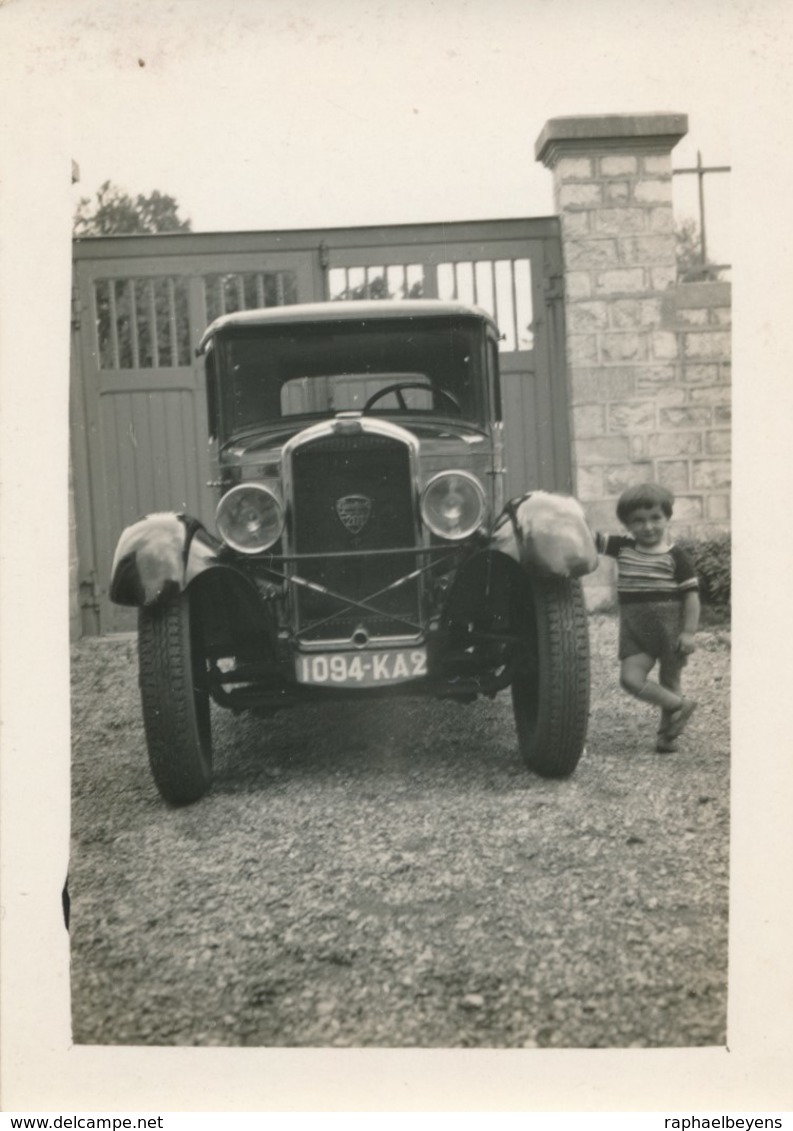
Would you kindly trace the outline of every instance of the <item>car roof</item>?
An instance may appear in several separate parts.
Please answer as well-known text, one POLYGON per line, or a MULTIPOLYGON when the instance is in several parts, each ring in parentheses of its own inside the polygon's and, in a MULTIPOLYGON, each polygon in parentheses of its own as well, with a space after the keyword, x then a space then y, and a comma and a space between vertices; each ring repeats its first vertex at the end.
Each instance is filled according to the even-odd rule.
POLYGON ((230 328, 250 328, 259 326, 311 324, 373 320, 405 320, 434 317, 473 317, 485 322, 498 334, 498 329, 493 317, 486 311, 470 304, 432 299, 415 299, 411 300, 367 300, 333 301, 272 307, 242 311, 224 315, 214 320, 205 331, 197 350, 199 355, 216 334, 230 328))

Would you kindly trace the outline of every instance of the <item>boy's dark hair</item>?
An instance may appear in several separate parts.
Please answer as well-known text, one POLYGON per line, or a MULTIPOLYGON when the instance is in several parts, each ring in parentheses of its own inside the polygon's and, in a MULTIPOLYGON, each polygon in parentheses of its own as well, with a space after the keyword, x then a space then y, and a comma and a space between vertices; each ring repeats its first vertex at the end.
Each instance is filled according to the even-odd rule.
POLYGON ((616 509, 617 516, 622 524, 627 524, 632 513, 639 508, 659 506, 668 520, 672 517, 674 500, 674 495, 666 488, 656 483, 645 483, 628 488, 619 497, 616 509))

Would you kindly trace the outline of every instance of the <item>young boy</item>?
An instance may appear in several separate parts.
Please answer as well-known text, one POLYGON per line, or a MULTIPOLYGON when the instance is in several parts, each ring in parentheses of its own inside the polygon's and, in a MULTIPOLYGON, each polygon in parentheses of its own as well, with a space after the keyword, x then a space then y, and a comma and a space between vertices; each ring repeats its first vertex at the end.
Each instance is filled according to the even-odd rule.
POLYGON ((619 638, 620 682, 624 690, 641 700, 660 706, 661 714, 656 749, 660 754, 676 751, 678 738, 696 706, 696 702, 681 695, 681 670, 694 650, 700 610, 697 578, 688 556, 669 540, 668 526, 672 516, 674 499, 672 493, 660 485, 649 483, 627 489, 618 500, 616 514, 630 536, 596 534, 598 552, 617 558, 617 584, 620 620, 619 638), (649 680, 648 676, 657 661, 659 665, 659 682, 649 680))

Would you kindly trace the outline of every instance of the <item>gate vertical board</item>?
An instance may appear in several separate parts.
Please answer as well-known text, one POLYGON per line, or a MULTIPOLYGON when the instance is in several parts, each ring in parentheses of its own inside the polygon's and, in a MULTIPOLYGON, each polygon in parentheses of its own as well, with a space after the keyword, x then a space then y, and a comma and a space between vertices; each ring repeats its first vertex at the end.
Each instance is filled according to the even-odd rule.
POLYGON ((570 490, 571 478, 561 297, 552 288, 560 274, 561 246, 557 219, 539 219, 262 233, 226 233, 86 238, 75 242, 75 281, 78 323, 72 375, 71 418, 84 634, 133 629, 136 615, 109 603, 108 588, 113 551, 122 528, 147 512, 183 508, 214 528, 214 497, 208 486, 206 407, 201 364, 194 351, 206 324, 219 314, 264 305, 363 298, 438 297, 476 303, 493 313, 503 333, 501 359, 508 494, 535 488, 570 490))
POLYGON ((94 595, 96 576, 93 495, 89 462, 89 439, 90 433, 86 404, 85 371, 81 361, 80 319, 75 280, 74 291, 70 362, 70 393, 69 400, 71 459, 73 475, 75 534, 77 557, 77 600, 81 632, 91 635, 100 632, 98 605, 94 595))

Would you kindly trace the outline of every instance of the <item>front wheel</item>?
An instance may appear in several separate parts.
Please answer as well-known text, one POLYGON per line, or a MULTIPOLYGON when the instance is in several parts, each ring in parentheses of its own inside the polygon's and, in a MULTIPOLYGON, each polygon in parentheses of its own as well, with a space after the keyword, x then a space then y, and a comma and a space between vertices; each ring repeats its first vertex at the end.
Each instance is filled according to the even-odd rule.
POLYGON ((150 766, 156 786, 164 800, 173 805, 183 805, 197 800, 210 788, 212 773, 210 709, 205 663, 194 604, 189 593, 183 593, 161 605, 139 609, 139 677, 144 723, 150 766))
POLYGON ((589 715, 589 643, 586 611, 580 581, 567 579, 531 577, 516 595, 513 619, 521 644, 512 685, 512 698, 520 753, 527 767, 541 776, 561 778, 573 773, 584 749, 589 715))

